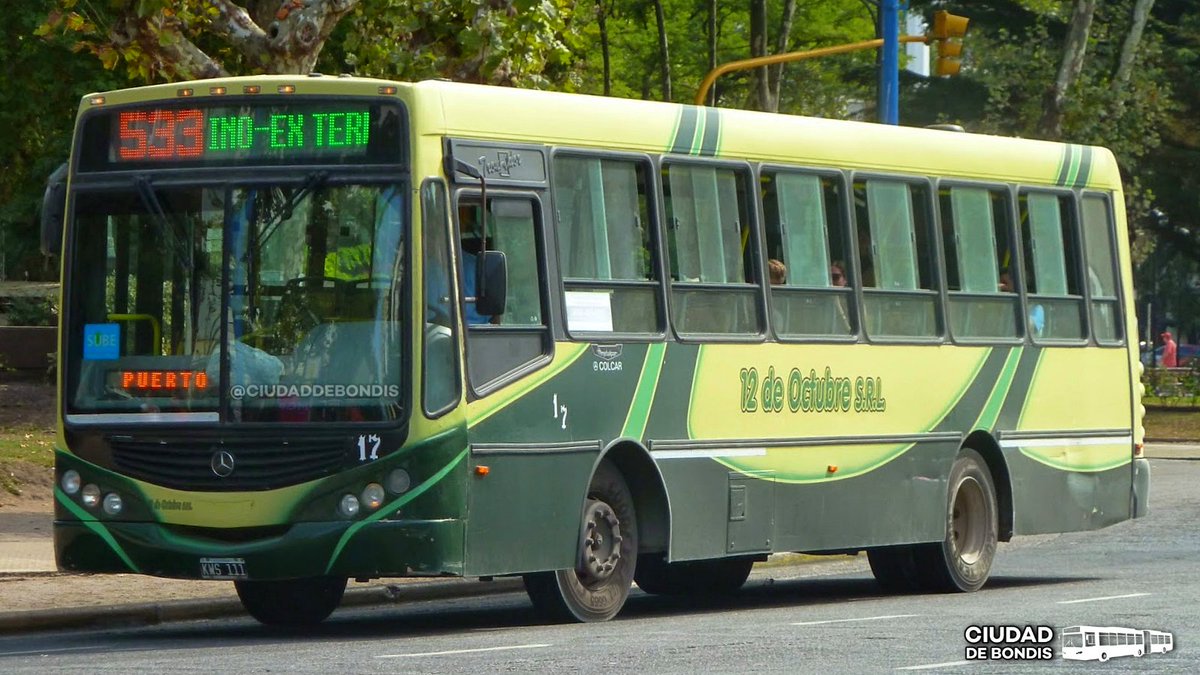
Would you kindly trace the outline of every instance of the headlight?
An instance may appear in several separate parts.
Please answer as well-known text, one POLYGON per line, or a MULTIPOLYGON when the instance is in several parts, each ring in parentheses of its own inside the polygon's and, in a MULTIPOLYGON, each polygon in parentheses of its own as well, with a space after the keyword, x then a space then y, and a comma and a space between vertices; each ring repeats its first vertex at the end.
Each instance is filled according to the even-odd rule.
POLYGON ((350 518, 356 516, 360 509, 360 504, 358 498, 352 494, 345 494, 342 498, 339 504, 339 512, 345 517, 350 518))
POLYGON ((411 478, 407 471, 403 469, 395 469, 388 475, 386 483, 388 492, 398 495, 407 491, 411 486, 411 478))
POLYGON ((94 508, 100 503, 101 490, 94 484, 88 484, 82 489, 81 500, 83 505, 89 509, 94 508))
POLYGON ((103 504, 103 509, 106 514, 114 516, 119 514, 123 508, 123 501, 119 494, 115 493, 110 493, 104 497, 103 504))
POLYGON ((63 473, 60 483, 62 490, 69 495, 74 495, 79 492, 81 485, 81 478, 79 473, 74 470, 69 470, 63 473))
POLYGON ((379 508, 383 503, 385 495, 384 489, 382 485, 375 483, 371 483, 366 486, 361 495, 361 501, 363 506, 369 510, 374 510, 379 508))

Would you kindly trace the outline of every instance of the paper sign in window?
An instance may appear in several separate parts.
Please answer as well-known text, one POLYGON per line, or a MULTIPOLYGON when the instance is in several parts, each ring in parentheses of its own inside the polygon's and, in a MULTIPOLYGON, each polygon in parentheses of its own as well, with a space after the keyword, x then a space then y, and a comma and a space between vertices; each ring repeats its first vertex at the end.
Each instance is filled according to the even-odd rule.
POLYGON ((569 331, 594 332, 613 332, 613 327, 611 301, 611 292, 592 292, 566 291, 565 296, 567 323, 569 331))

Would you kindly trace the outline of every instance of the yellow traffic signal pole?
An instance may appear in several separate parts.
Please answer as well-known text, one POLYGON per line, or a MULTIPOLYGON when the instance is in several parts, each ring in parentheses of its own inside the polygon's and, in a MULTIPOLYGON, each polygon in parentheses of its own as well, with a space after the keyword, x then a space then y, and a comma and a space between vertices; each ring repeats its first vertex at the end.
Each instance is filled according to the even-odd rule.
MULTIPOLYGON (((884 38, 823 48, 740 60, 723 64, 706 74, 694 99, 695 105, 704 106, 709 90, 719 76, 731 72, 837 54, 883 47, 884 38)), ((966 32, 969 21, 966 17, 957 16, 944 11, 934 13, 934 29, 929 35, 899 36, 898 43, 924 43, 937 42, 939 46, 939 55, 935 75, 957 75, 962 47, 961 39, 966 32)))
MULTIPOLYGON (((712 70, 704 77, 694 101, 696 105, 703 105, 709 90, 719 76, 731 72, 837 54, 870 49, 876 49, 884 45, 884 39, 872 40, 804 51, 780 54, 734 61, 723 64, 712 70)), ((921 34, 920 36, 899 36, 899 42, 904 43, 918 42, 927 43, 933 38, 921 34)))

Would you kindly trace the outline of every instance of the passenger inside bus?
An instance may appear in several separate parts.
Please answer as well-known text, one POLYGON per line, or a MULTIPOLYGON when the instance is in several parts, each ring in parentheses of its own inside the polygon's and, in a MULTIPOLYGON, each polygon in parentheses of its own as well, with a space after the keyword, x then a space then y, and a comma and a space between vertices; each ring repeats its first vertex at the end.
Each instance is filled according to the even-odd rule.
POLYGON ((768 260, 768 270, 770 283, 773 285, 782 285, 786 283, 787 277, 787 269, 782 261, 772 258, 768 260))

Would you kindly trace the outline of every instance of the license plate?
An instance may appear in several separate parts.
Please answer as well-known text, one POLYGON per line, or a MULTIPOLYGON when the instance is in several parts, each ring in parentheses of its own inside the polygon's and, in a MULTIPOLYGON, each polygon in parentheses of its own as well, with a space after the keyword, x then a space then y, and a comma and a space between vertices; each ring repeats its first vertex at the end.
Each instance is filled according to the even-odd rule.
POLYGON ((226 580, 234 580, 247 579, 248 575, 246 569, 245 560, 241 558, 200 558, 201 575, 203 579, 226 580))

